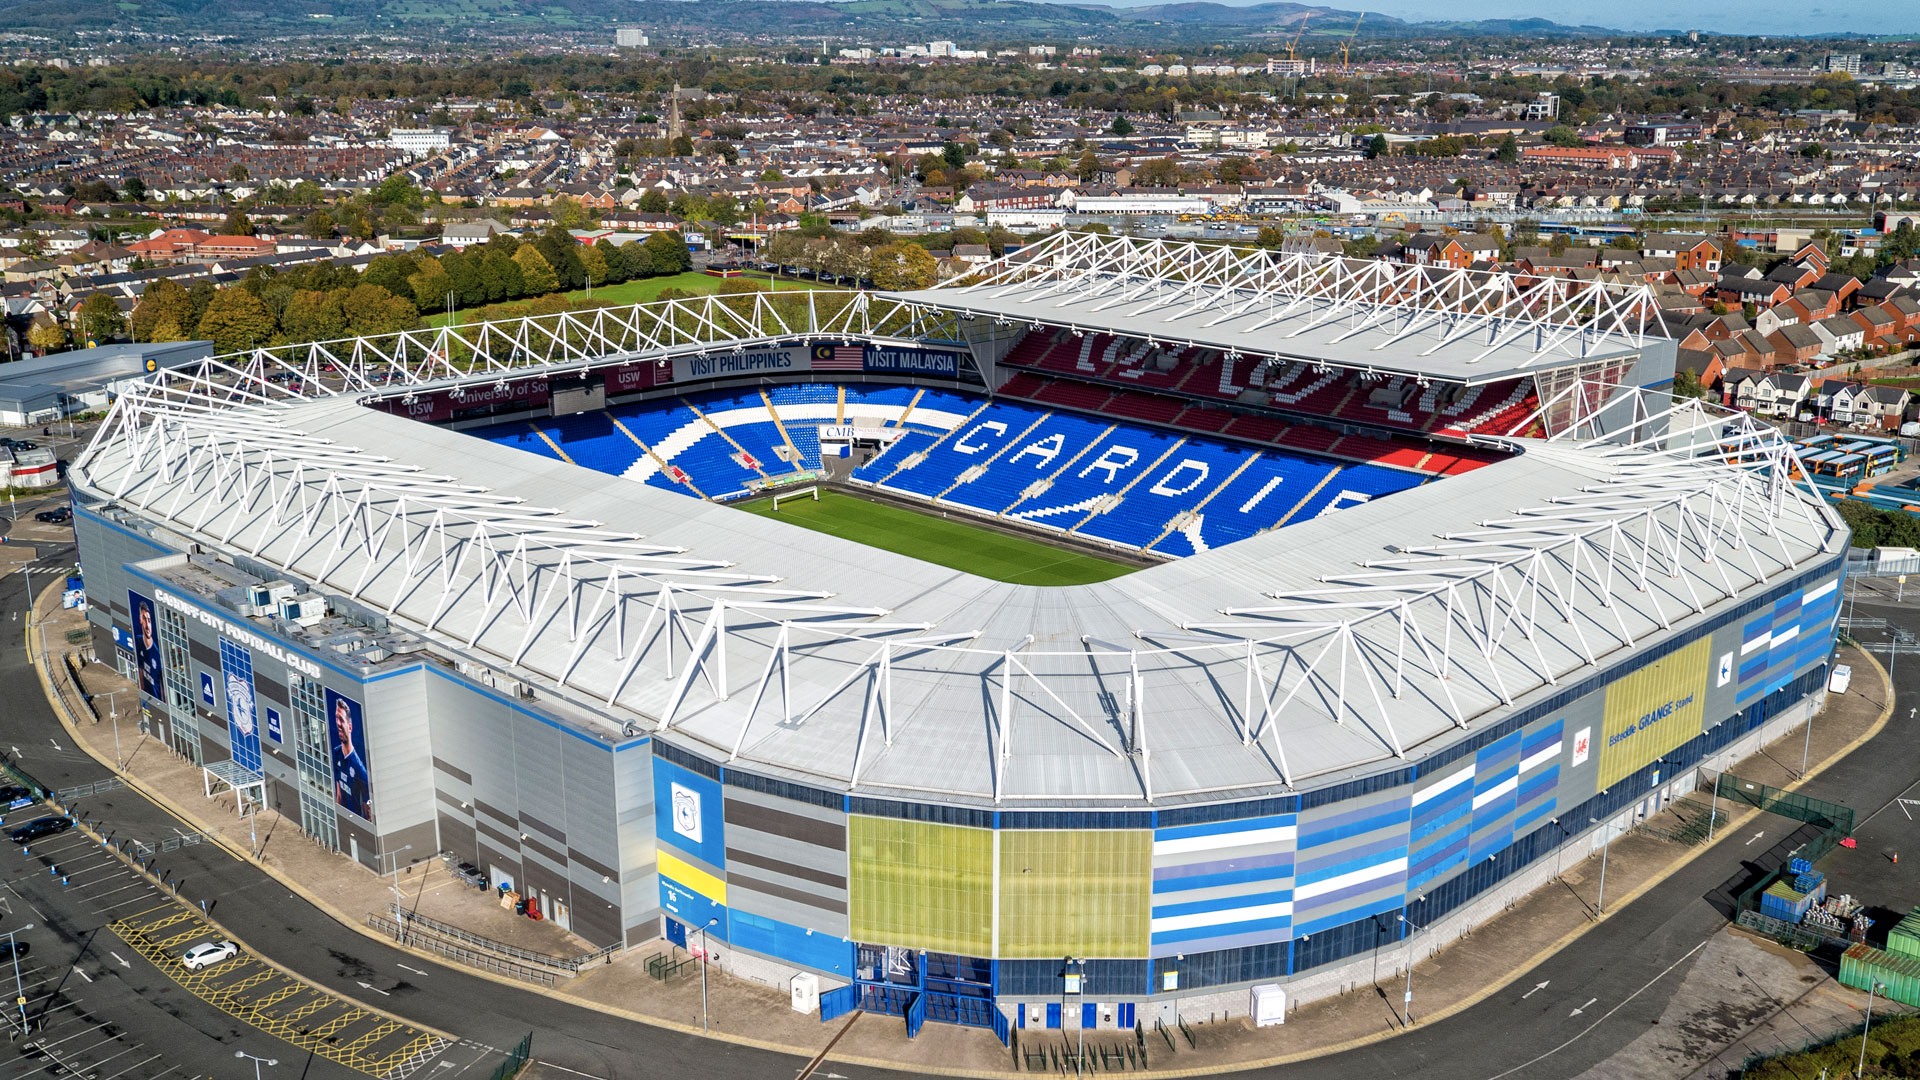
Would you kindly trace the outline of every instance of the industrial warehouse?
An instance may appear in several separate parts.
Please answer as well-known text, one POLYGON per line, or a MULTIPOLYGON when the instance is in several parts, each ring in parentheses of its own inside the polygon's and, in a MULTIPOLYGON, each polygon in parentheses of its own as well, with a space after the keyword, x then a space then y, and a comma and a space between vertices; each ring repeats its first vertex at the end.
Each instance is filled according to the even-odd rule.
POLYGON ((1628 824, 1691 790, 1694 766, 1733 761, 1805 720, 1823 701, 1848 531, 1827 505, 1795 486, 1795 449, 1766 426, 1668 393, 1675 348, 1644 333, 1652 299, 1645 288, 1060 233, 950 286, 917 292, 712 297, 221 356, 132 387, 70 474, 95 638, 140 685, 144 725, 204 769, 209 789, 256 793, 319 842, 377 872, 442 851, 473 862, 559 924, 602 946, 703 939, 717 963, 834 1017, 853 1008, 980 1027, 1114 1027, 1226 1013, 1324 998, 1415 955, 1490 917, 1628 824), (812 486, 1125 564, 1086 584, 1024 585, 735 507, 812 486))

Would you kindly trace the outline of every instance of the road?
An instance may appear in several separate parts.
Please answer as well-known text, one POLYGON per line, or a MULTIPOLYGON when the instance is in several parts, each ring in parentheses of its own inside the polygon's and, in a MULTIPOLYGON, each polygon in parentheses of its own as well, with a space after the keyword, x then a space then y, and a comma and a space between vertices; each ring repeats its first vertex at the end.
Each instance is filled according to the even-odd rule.
MULTIPOLYGON (((262 952, 330 989, 376 1003, 400 1016, 453 1034, 462 1040, 419 1076, 453 1080, 486 1075, 517 1036, 531 1029, 541 1061, 592 1080, 634 1077, 794 1077, 801 1059, 644 1027, 466 974, 387 948, 335 922, 252 866, 209 844, 164 854, 164 868, 236 934, 262 952)), ((1453 1017, 1366 1048, 1253 1075, 1338 1080, 1419 1074, 1431 1080, 1573 1077, 1606 1058, 1656 1021, 1701 944, 1727 923, 1710 898, 1760 852, 1743 835, 1724 837, 1694 862, 1501 993, 1453 1017)), ((110 1017, 143 1045, 165 1045, 184 1062, 225 1062, 210 1074, 240 1078, 231 1048, 287 1058, 291 1049, 170 991, 155 971, 101 962, 96 941, 80 964, 94 981, 76 995, 94 1014, 110 1017)), ((0 653, 0 686, 8 687, 3 746, 18 746, 22 765, 45 784, 62 787, 107 779, 109 770, 70 745, 26 662, 17 620, 25 602, 20 574, 0 582, 0 621, 10 630, 0 653)), ((1920 723, 1902 707, 1884 733, 1812 782, 1807 793, 1856 807, 1863 820, 1863 848, 1894 842, 1909 828, 1895 801, 1920 775, 1920 723)), ((30 889, 35 915, 17 905, 2 929, 28 919, 58 928, 34 963, 66 964, 105 918, 64 891, 37 880, 30 889)), ((87 812, 122 837, 172 836, 177 820, 124 787, 85 801, 87 812)), ((1902 662, 1896 670, 1901 695, 1920 699, 1920 663, 1902 662)), ((3 865, 13 884, 45 872, 14 857, 3 865)), ((835 1064, 828 1071, 857 1080, 904 1075, 835 1064)), ((301 1065, 301 1075, 319 1078, 351 1074, 323 1062, 301 1065)), ((1920 619, 1891 606, 1873 610, 1920 630, 1920 619)), ((43 551, 42 566, 71 563, 71 548, 43 551)))

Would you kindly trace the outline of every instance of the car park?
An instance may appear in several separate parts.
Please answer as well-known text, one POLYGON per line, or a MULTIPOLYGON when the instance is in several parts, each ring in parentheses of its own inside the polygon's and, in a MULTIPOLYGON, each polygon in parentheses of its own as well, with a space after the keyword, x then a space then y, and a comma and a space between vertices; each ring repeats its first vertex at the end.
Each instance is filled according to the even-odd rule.
POLYGON ((229 939, 216 942, 202 943, 186 950, 181 957, 181 964, 189 970, 197 971, 236 957, 239 952, 238 945, 229 939))
POLYGON ((61 833, 72 827, 72 822, 68 818, 57 816, 49 816, 36 819, 14 829, 9 834, 10 839, 16 844, 25 844, 44 837, 61 833))

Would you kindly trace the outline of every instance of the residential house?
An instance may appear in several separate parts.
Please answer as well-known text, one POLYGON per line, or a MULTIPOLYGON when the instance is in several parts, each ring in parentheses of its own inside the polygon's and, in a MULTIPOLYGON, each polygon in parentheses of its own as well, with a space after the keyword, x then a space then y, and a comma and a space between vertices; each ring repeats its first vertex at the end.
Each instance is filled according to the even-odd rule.
POLYGON ((1856 352, 1864 347, 1865 328, 1857 321, 1847 316, 1837 315, 1812 324, 1809 328, 1822 339, 1823 344, 1820 355, 1832 359, 1846 353, 1856 352))
POLYGON ((1678 269, 1717 272, 1721 266, 1723 251, 1715 241, 1708 237, 1685 234, 1651 233, 1642 241, 1641 250, 1644 257, 1673 259, 1678 269))

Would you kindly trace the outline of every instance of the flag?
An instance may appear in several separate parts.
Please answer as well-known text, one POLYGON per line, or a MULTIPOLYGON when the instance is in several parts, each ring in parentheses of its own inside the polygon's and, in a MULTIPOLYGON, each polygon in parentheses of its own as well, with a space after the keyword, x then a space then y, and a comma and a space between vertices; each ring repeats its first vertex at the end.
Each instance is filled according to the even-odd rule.
POLYGON ((858 372, 864 369, 864 347, 860 345, 837 345, 819 344, 813 348, 813 368, 817 371, 845 371, 858 372))

